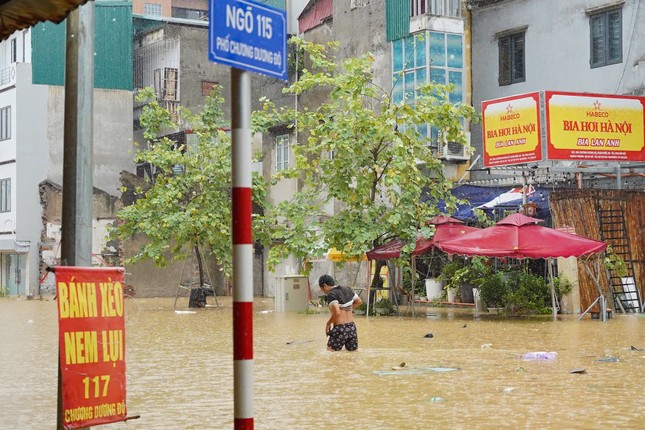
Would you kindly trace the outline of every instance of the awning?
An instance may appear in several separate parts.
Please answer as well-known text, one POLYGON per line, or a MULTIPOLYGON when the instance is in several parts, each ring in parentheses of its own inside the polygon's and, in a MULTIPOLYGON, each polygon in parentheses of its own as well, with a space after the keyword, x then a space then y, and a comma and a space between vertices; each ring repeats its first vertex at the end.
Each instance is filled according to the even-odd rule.
MULTIPOLYGON (((508 195, 509 187, 490 187, 471 185, 461 185, 456 187, 451 191, 454 196, 460 199, 466 200, 468 203, 458 206, 457 210, 452 216, 461 220, 475 220, 476 218, 473 209, 483 205, 488 204, 504 194, 508 195)), ((527 198, 527 202, 535 203, 537 207, 536 218, 546 219, 550 217, 550 211, 548 203, 549 188, 536 186, 533 191, 527 198)), ((488 212, 498 210, 502 211, 512 209, 516 210, 523 200, 520 192, 516 200, 499 199, 500 204, 488 209, 482 209, 488 212)), ((438 209, 443 210, 445 206, 442 201, 438 203, 438 209)), ((426 201, 429 197, 424 198, 426 201)))
POLYGON ((84 4, 89 0, 0 0, 0 40, 5 40, 16 31, 30 27, 40 22, 51 21, 55 23, 59 23, 64 20, 69 13, 80 5, 84 4))
MULTIPOLYGON (((465 226, 462 221, 454 218, 443 215, 439 215, 428 221, 427 224, 435 226, 435 233, 432 238, 425 238, 422 236, 418 236, 416 241, 415 248, 412 252, 412 255, 419 255, 429 251, 434 246, 441 241, 450 239, 478 229, 474 227, 465 226)), ((381 260, 386 259, 399 258, 405 243, 399 239, 395 239, 367 252, 367 258, 371 260, 381 260)))

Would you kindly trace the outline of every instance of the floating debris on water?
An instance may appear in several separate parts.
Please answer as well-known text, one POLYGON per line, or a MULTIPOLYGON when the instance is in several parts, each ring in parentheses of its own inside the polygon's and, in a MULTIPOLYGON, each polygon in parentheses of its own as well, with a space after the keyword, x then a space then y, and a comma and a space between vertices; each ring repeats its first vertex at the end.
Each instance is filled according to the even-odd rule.
POLYGON ((586 373, 586 369, 584 368, 574 368, 568 373, 573 374, 584 374, 586 373))
POLYGON ((527 360, 548 361, 555 360, 557 357, 557 352, 552 352, 538 351, 536 352, 528 352, 523 354, 522 357, 523 360, 527 360))
POLYGON ((418 375, 427 373, 432 372, 449 372, 453 371, 462 370, 460 368, 448 367, 405 367, 401 366, 395 370, 393 366, 392 370, 378 370, 373 372, 374 374, 381 375, 392 375, 396 374, 403 375, 418 375))
POLYGON ((597 362, 619 362, 620 360, 619 358, 615 357, 606 357, 602 358, 595 360, 597 362))
POLYGON ((313 340, 299 340, 295 341, 289 341, 285 343, 288 345, 300 344, 313 342, 313 340))

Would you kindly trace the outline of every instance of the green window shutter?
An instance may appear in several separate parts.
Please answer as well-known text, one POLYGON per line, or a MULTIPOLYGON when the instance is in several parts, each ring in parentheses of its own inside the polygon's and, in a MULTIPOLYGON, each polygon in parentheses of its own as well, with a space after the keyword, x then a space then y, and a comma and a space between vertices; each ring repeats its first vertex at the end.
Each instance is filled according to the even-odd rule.
POLYGON ((410 13, 411 5, 410 0, 386 0, 386 31, 387 41, 391 41, 403 38, 409 35, 410 13))

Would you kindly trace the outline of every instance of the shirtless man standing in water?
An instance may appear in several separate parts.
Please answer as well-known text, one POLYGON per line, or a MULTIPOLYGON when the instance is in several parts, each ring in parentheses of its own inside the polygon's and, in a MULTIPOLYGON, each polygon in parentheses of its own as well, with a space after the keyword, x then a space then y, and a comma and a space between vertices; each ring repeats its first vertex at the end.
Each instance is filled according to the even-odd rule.
POLYGON ((358 295, 353 292, 350 288, 343 286, 336 286, 333 278, 329 275, 324 275, 319 278, 319 285, 321 290, 326 296, 326 301, 329 307, 331 315, 326 324, 326 333, 329 337, 327 345, 329 351, 339 351, 344 347, 349 351, 355 351, 358 347, 358 342, 356 326, 353 320, 353 309, 361 305, 362 301, 358 295))

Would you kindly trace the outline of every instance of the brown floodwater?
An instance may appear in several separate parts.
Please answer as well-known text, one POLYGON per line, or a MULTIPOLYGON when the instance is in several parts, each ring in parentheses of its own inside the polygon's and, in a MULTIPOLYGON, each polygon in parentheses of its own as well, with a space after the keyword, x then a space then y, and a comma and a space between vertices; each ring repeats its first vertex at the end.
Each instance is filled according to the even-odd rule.
MULTIPOLYGON (((311 314, 275 313, 272 299, 256 299, 254 310, 254 420, 256 429, 606 429, 641 429, 645 415, 645 352, 630 347, 645 348, 645 318, 641 315, 618 315, 606 322, 570 316, 518 319, 478 316, 471 310, 416 308, 416 317, 356 317, 360 343, 359 352, 328 353, 324 333, 327 310, 311 314), (543 361, 523 360, 522 355, 528 352, 558 352, 554 360, 543 361), (575 369, 584 369, 585 373, 569 373, 575 369)), ((176 313, 171 299, 131 299, 126 301, 127 406, 129 415, 140 415, 139 419, 99 427, 103 429, 214 429, 233 428, 232 299, 219 297, 220 308, 210 307, 191 313, 176 313)), ((4 298, 0 302, 0 429, 54 429, 56 420, 57 336, 56 301, 32 301, 4 298)))

